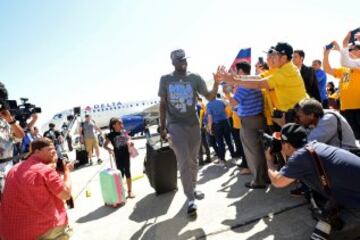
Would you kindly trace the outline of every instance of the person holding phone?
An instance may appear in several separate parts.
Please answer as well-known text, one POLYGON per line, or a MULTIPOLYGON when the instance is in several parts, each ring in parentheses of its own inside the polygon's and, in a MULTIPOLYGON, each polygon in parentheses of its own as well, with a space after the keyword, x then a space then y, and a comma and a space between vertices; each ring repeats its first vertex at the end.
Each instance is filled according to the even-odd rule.
MULTIPOLYGON (((334 68, 330 65, 329 60, 329 55, 332 50, 325 48, 324 51, 323 63, 325 72, 339 79, 340 107, 340 112, 346 119, 350 125, 354 133, 356 139, 360 140, 360 94, 359 96, 360 88, 360 68, 352 68, 341 66, 343 67, 334 68)), ((356 45, 348 46, 351 34, 348 33, 343 42, 343 48, 341 51, 339 44, 335 41, 331 42, 334 46, 334 50, 340 51, 342 60, 350 56, 350 58, 360 60, 360 44, 356 45)))
POLYGON ((30 146, 30 151, 26 160, 14 166, 8 173, 1 201, 0 210, 0 239, 69 239, 68 224, 68 216, 63 202, 70 199, 72 187, 70 176, 72 165, 68 163, 64 163, 63 168, 63 178, 60 173, 56 171, 55 167, 58 157, 53 143, 50 139, 42 138, 32 142, 30 146))
POLYGON ((0 81, 0 195, 3 188, 5 181, 6 176, 8 171, 10 170, 13 165, 13 161, 14 145, 15 138, 22 139, 25 135, 23 130, 12 115, 10 113, 7 98, 8 100, 8 94, 7 90, 4 85, 0 81))
POLYGON ((360 44, 356 44, 355 41, 356 40, 360 42, 360 32, 356 32, 356 30, 360 30, 360 28, 355 30, 348 32, 343 41, 343 47, 340 51, 340 61, 342 66, 347 67, 351 69, 358 68, 360 68, 360 44), (349 46, 349 43, 353 44, 349 46))

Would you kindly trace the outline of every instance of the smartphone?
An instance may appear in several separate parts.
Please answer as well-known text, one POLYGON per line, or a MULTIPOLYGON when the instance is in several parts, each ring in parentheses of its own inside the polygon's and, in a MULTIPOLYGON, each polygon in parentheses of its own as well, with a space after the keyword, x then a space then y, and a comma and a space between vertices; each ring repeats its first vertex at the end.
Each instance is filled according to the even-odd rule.
POLYGON ((264 60, 263 57, 259 57, 258 60, 258 61, 262 66, 264 64, 264 60))
POLYGON ((329 44, 325 46, 326 50, 330 50, 334 48, 334 44, 332 43, 329 44))
POLYGON ((284 112, 283 112, 279 110, 274 110, 272 116, 274 118, 282 118, 283 116, 284 112))
POLYGON ((349 43, 355 43, 356 39, 355 40, 355 36, 359 31, 360 33, 360 27, 351 31, 351 36, 349 40, 349 43))

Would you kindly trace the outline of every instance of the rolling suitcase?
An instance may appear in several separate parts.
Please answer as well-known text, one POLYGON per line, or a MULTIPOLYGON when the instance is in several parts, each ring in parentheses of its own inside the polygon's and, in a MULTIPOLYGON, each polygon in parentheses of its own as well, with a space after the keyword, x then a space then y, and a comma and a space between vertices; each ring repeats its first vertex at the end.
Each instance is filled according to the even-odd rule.
POLYGON ((177 189, 177 164, 175 155, 172 149, 167 144, 165 145, 160 139, 160 142, 152 143, 149 140, 146 145, 147 150, 144 165, 145 169, 145 173, 149 180, 150 184, 155 190, 157 194, 165 193, 177 189))
POLYGON ((112 157, 110 157, 110 163, 111 167, 101 171, 100 174, 100 184, 103 200, 105 204, 106 205, 110 205, 114 207, 116 207, 120 205, 124 205, 126 201, 126 194, 125 196, 126 191, 124 189, 121 174, 122 173, 118 170, 113 168, 112 161, 112 157))
POLYGON ((75 168, 77 168, 84 165, 88 164, 89 162, 87 151, 83 149, 77 149, 76 152, 76 159, 77 161, 75 165, 75 168))

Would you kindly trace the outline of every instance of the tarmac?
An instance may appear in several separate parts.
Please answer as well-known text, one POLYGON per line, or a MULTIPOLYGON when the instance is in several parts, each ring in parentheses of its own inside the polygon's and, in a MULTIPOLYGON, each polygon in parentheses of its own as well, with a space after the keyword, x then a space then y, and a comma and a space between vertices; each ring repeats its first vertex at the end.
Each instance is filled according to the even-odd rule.
MULTIPOLYGON (((97 240, 101 239, 114 240, 165 240, 186 239, 217 240, 248 239, 252 240, 265 239, 288 239, 295 240, 309 239, 316 223, 311 216, 308 205, 304 199, 291 197, 289 192, 294 186, 283 189, 277 189, 271 186, 266 189, 251 190, 243 186, 245 182, 250 181, 251 177, 240 175, 234 160, 229 160, 226 167, 217 165, 212 163, 199 168, 198 179, 198 187, 205 195, 205 199, 197 201, 198 209, 196 220, 187 217, 186 210, 187 206, 180 179, 178 177, 178 190, 160 195, 156 195, 143 171, 143 161, 145 154, 145 139, 135 140, 135 145, 139 151, 139 156, 131 160, 131 170, 133 177, 133 191, 137 196, 133 199, 128 199, 124 206, 116 208, 105 206, 102 199, 98 173, 103 169, 110 167, 109 158, 105 150, 100 151, 104 160, 104 164, 83 167, 72 172, 73 195, 75 200, 75 208, 68 211, 70 225, 73 229, 73 240, 97 240)), ((360 235, 360 228, 356 225, 349 223, 341 232, 334 232, 331 239, 357 239, 360 235)))

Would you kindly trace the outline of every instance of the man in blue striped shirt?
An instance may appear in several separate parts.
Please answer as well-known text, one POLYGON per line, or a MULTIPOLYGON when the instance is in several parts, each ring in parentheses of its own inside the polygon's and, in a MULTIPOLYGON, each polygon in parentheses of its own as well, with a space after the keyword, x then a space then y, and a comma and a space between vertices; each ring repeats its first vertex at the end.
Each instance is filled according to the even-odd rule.
MULTIPOLYGON (((247 89, 242 87, 238 87, 232 99, 230 99, 233 105, 239 106, 237 112, 241 120, 242 127, 240 131, 240 135, 244 150, 247 162, 253 176, 253 180, 245 184, 246 187, 251 188, 265 188, 268 177, 267 174, 267 169, 263 146, 262 145, 261 136, 258 131, 264 129, 265 125, 263 110, 263 99, 261 91, 257 89, 247 89)), ((250 75, 251 65, 246 62, 239 62, 236 66, 239 75, 250 75)))

